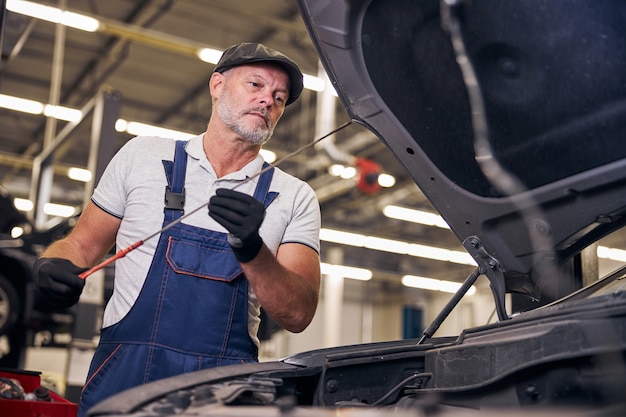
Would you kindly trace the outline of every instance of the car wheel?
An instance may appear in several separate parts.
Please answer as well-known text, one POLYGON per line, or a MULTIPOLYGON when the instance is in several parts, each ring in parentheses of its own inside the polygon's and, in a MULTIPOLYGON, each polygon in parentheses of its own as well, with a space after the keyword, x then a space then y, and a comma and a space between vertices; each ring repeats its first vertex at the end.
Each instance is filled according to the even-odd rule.
POLYGON ((8 333, 13 327, 19 319, 21 308, 21 302, 16 290, 10 281, 0 274, 0 336, 8 333))

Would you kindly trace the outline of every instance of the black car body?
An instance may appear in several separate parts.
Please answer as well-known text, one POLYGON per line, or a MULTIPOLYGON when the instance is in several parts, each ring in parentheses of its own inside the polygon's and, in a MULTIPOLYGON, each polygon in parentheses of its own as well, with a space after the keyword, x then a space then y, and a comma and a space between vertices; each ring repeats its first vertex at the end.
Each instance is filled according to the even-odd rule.
POLYGON ((44 338, 51 341, 56 333, 70 333, 73 321, 73 308, 61 308, 50 305, 35 289, 32 278, 32 271, 35 260, 47 245, 67 234, 75 224, 76 218, 63 219, 41 230, 35 229, 29 220, 14 207, 12 195, 0 191, 0 335, 8 338, 9 351, 0 357, 0 366, 7 368, 21 368, 24 364, 24 350, 33 340, 33 334, 40 332, 46 332, 48 336, 44 338), (22 227, 25 233, 17 237, 11 237, 11 230, 15 227, 22 227))
POLYGON ((298 354, 277 362, 219 368, 159 381, 122 393, 90 409, 90 415, 131 416, 192 415, 210 416, 339 415, 469 415, 477 412, 516 415, 624 415, 626 398, 626 267, 596 281, 581 268, 583 251, 602 238, 621 229, 626 220, 626 40, 626 3, 622 1, 546 0, 505 1, 419 0, 299 0, 301 13, 320 58, 349 116, 375 133, 396 156, 479 265, 477 269, 421 339, 340 347, 298 354), (438 325, 479 274, 489 279, 499 320, 493 324, 467 329, 456 337, 432 337, 438 325), (510 305, 505 305, 506 293, 515 294, 510 305))

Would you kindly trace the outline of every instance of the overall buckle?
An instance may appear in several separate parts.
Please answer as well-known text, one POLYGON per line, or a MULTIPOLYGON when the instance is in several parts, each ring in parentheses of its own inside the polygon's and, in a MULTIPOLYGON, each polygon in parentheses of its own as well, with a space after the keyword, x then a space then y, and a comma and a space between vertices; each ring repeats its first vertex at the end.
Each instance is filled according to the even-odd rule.
POLYGON ((175 210, 179 210, 184 213, 185 195, 185 190, 179 193, 172 192, 169 186, 165 186, 164 211, 168 209, 175 210))

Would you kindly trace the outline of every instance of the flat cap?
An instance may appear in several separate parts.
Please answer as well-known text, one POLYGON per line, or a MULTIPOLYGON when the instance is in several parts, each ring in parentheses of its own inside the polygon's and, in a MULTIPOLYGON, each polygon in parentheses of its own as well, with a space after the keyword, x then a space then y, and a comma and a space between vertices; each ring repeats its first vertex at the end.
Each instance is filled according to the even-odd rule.
POLYGON ((299 67, 295 62, 285 55, 260 43, 241 43, 229 47, 223 53, 214 70, 221 73, 233 67, 240 65, 258 62, 269 61, 275 62, 281 65, 287 73, 290 81, 289 97, 286 103, 288 105, 295 101, 301 94, 303 87, 303 76, 299 67))

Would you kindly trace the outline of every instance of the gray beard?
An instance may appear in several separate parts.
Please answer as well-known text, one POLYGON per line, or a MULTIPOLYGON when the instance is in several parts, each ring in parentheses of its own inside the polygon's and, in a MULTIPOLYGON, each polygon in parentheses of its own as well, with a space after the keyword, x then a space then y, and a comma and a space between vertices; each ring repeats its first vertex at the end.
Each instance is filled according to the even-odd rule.
POLYGON ((244 127, 243 125, 239 123, 239 116, 235 116, 230 109, 223 105, 218 105, 217 110, 217 115, 230 129, 250 143, 256 145, 262 145, 270 139, 273 133, 273 128, 265 129, 253 129, 244 127))

